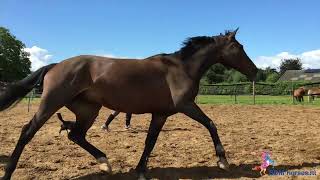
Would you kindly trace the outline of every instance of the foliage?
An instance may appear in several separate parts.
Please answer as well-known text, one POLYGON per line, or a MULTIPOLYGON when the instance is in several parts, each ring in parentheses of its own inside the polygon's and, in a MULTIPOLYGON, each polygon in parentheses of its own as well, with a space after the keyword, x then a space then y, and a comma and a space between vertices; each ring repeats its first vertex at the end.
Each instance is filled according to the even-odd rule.
POLYGON ((274 83, 279 79, 280 75, 277 73, 270 73, 272 74, 268 74, 266 80, 266 82, 270 83, 274 83))
POLYGON ((262 82, 260 81, 264 82, 266 80, 267 76, 267 75, 264 70, 260 69, 259 68, 256 76, 256 81, 258 82, 262 82))
MULTIPOLYGON (((245 83, 229 84, 223 84, 211 86, 202 85, 199 90, 199 94, 204 95, 230 95, 234 94, 241 95, 252 94, 252 83, 248 82, 243 82, 245 83)), ((255 90, 256 94, 259 95, 291 95, 292 93, 292 89, 295 89, 299 87, 304 86, 309 87, 304 84, 309 83, 305 81, 290 82, 292 81, 281 81, 283 82, 271 83, 256 83, 255 90)))
POLYGON ((224 82, 233 83, 244 82, 248 81, 248 80, 245 75, 244 75, 237 71, 233 69, 226 71, 227 77, 226 81, 224 82))
POLYGON ((30 72, 31 63, 29 59, 29 55, 28 53, 24 51, 25 45, 13 35, 9 32, 9 30, 3 27, 0 27, 0 81, 6 81, 10 82, 12 81, 21 79, 28 75, 30 72))
POLYGON ((290 70, 301 70, 302 68, 302 64, 301 59, 297 58, 293 59, 283 59, 280 65, 280 74, 282 75, 285 71, 290 70))
POLYGON ((206 80, 209 84, 220 83, 224 81, 225 81, 225 74, 226 68, 221 64, 216 64, 212 66, 211 66, 207 72, 205 76, 206 80))
POLYGON ((273 68, 268 67, 264 70, 262 69, 258 69, 256 80, 258 82, 276 82, 280 76, 279 75, 277 71, 273 68))
POLYGON ((205 77, 206 82, 210 84, 213 84, 225 82, 232 83, 243 82, 248 81, 248 80, 245 75, 244 75, 237 71, 233 69, 228 69, 222 65, 220 64, 216 64, 209 68, 209 69, 206 74, 205 77))
MULTIPOLYGON (((209 69, 202 80, 201 83, 215 84, 220 83, 232 83, 247 82, 248 80, 246 76, 237 71, 233 69, 229 69, 220 64, 216 64, 209 68, 209 69)), ((280 76, 278 72, 273 68, 268 67, 265 69, 258 69, 256 80, 258 82, 276 82, 280 76)))

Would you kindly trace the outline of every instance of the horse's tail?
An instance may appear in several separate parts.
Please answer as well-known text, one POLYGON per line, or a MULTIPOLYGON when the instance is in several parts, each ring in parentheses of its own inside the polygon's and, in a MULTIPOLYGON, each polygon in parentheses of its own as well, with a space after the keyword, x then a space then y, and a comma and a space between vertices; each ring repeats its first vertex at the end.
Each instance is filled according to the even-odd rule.
POLYGON ((14 83, 10 84, 1 92, 0 93, 0 111, 2 111, 8 108, 14 104, 15 103, 17 103, 38 84, 42 87, 44 77, 49 70, 57 64, 55 63, 56 64, 51 64, 43 67, 34 72, 25 78, 21 80, 14 83))

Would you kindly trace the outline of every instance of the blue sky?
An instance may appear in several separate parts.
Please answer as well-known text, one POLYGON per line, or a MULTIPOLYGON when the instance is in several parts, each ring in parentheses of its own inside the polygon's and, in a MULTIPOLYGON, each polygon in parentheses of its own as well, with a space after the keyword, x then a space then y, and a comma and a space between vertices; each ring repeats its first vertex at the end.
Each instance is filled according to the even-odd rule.
POLYGON ((305 67, 320 68, 320 1, 316 0, 267 0, 263 1, 253 0, 238 1, 234 0, 226 1, 201 0, 193 1, 172 0, 152 1, 143 0, 128 1, 120 0, 98 1, 94 0, 88 1, 75 1, 59 0, 49 1, 31 0, 27 1, 9 0, 2 0, 0 8, 0 26, 5 26, 15 35, 27 45, 27 49, 32 55, 34 68, 41 65, 52 62, 58 62, 69 57, 81 54, 107 55, 111 56, 141 58, 163 52, 169 53, 178 50, 181 46, 182 41, 188 37, 203 35, 216 35, 225 30, 240 27, 237 38, 244 46, 247 53, 259 67, 271 66, 276 67, 283 57, 302 57, 305 67))

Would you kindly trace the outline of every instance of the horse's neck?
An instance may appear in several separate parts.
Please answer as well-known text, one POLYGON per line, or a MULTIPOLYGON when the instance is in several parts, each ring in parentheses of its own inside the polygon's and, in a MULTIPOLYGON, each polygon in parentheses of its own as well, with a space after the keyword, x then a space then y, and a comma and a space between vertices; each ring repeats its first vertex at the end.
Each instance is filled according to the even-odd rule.
POLYGON ((185 61, 186 70, 190 77, 192 77, 193 80, 198 81, 199 81, 206 72, 213 64, 217 63, 217 58, 215 57, 211 57, 209 58, 207 54, 204 52, 202 53, 197 53, 188 59, 182 61, 185 61))

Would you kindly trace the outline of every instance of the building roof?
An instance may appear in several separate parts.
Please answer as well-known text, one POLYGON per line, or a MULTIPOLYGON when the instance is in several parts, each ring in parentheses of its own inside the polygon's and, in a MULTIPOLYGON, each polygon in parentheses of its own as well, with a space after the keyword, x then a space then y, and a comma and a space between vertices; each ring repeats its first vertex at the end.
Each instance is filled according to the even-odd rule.
POLYGON ((320 82, 320 69, 309 69, 305 70, 288 70, 280 77, 278 81, 307 81, 316 82, 320 82))

